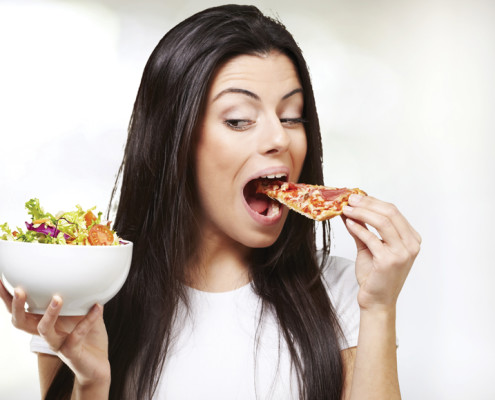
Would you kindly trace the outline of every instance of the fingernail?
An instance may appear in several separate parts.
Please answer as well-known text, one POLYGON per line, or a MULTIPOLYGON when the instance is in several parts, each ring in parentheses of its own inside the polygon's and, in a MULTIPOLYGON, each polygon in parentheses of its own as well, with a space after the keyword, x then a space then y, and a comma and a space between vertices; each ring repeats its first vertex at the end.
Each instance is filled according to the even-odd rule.
POLYGON ((58 297, 56 296, 55 295, 52 299, 51 303, 51 307, 53 308, 57 308, 59 304, 59 302, 60 302, 58 297))
POLYGON ((349 213, 353 210, 353 208, 347 205, 344 205, 343 210, 344 212, 349 213))
POLYGON ((349 198, 349 204, 354 205, 358 203, 362 198, 363 196, 356 194, 352 194, 349 198))
POLYGON ((351 226, 355 224, 355 223, 352 219, 348 219, 346 220, 347 224, 351 226))

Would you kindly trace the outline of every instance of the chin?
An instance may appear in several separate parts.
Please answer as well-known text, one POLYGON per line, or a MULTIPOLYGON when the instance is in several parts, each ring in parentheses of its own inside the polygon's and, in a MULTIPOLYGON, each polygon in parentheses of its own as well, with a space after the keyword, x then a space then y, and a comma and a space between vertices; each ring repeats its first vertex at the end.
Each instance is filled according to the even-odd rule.
POLYGON ((276 238, 271 238, 261 239, 251 242, 249 246, 248 244, 248 247, 253 248, 266 248, 271 246, 275 243, 278 238, 279 237, 274 237, 276 238))
POLYGON ((240 241, 242 243, 247 247, 252 248, 264 248, 272 246, 276 242, 279 237, 283 227, 282 223, 281 226, 274 229, 269 232, 255 232, 247 237, 242 238, 240 241))

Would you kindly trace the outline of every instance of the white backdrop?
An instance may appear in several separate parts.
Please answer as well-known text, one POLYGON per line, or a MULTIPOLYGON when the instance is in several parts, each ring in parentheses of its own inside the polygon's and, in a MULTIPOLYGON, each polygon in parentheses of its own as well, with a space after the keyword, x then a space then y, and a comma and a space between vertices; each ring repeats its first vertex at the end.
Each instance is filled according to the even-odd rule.
MULTIPOLYGON (((399 300, 398 320, 400 380, 404 399, 495 399, 493 358, 495 354, 494 267, 492 259, 494 178, 495 78, 495 3, 489 0, 329 1, 308 0, 291 4, 282 0, 252 1, 270 15, 278 15, 301 45, 309 63, 318 102, 324 138, 326 184, 334 186, 357 186, 380 198, 396 203, 422 235, 424 245, 399 300)), ((0 0, 0 224, 22 225, 25 218, 24 201, 37 196, 47 210, 56 211, 79 204, 105 211, 125 141, 126 129, 141 74, 148 55, 165 32, 181 20, 200 9, 221 3, 201 0, 163 1, 154 0, 44 1, 0 0)), ((11 327, 9 314, 0 306, 0 399, 30 399, 39 397, 35 356, 29 352, 29 337, 11 327)), ((354 257, 353 242, 339 221, 333 222, 334 254, 354 257)))

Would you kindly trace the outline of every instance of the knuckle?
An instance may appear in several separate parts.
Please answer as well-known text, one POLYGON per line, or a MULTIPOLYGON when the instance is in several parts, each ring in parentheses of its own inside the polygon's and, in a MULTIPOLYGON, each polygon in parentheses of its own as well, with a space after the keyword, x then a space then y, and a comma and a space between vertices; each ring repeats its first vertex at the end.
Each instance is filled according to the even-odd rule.
POLYGON ((76 327, 72 333, 72 335, 75 339, 79 339, 85 336, 88 330, 86 324, 81 324, 76 327))
POLYGON ((38 332, 39 333, 41 337, 45 337, 47 335, 48 331, 48 329, 47 324, 43 321, 42 321, 38 324, 37 328, 38 332))
POLYGON ((379 240, 380 240, 380 236, 376 233, 372 232, 373 231, 367 230, 365 228, 366 237, 367 239, 370 243, 378 239, 379 240))
POLYGON ((389 215, 394 216, 398 214, 399 214, 399 210, 396 205, 391 203, 387 203, 387 210, 389 215))
POLYGON ((421 249, 420 243, 418 243, 412 246, 411 250, 413 257, 416 257, 419 253, 421 249))
POLYGON ((68 359, 70 359, 74 358, 74 348, 71 343, 70 336, 68 336, 61 344, 58 349, 58 352, 64 356, 68 359))
POLYGON ((409 254, 407 253, 405 254, 404 254, 400 257, 399 262, 401 266, 406 266, 410 264, 412 260, 409 254))
POLYGON ((410 260, 410 256, 409 252, 405 249, 401 249, 394 254, 394 258, 393 265, 397 266, 398 267, 408 263, 410 260))
POLYGON ((389 228, 391 226, 391 222, 389 218, 385 216, 380 216, 377 220, 377 226, 383 229, 385 228, 389 228))
POLYGON ((377 265, 382 266, 387 265, 387 261, 389 260, 389 256, 382 251, 374 253, 374 256, 377 262, 377 265))
POLYGON ((386 203, 385 211, 387 216, 392 217, 394 217, 400 214, 399 210, 398 209, 394 204, 390 203, 386 203))

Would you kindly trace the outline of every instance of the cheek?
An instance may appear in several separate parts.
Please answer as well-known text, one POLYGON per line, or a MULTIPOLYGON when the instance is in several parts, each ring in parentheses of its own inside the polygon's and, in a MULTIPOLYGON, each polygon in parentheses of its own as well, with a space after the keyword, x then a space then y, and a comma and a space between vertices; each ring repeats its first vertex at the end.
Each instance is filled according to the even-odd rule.
POLYGON ((220 181, 222 177, 227 175, 232 168, 235 159, 233 156, 233 149, 221 140, 216 140, 212 139, 200 144, 196 153, 196 160, 197 176, 199 181, 206 180, 210 182, 220 181))
POLYGON ((298 178, 301 172, 307 152, 307 142, 306 135, 307 134, 303 133, 294 138, 292 144, 293 144, 292 151, 292 156, 295 169, 297 172, 297 176, 298 178))
POLYGON ((226 142, 225 139, 217 138, 210 133, 209 135, 204 135, 197 148, 196 155, 196 173, 200 203, 204 208, 209 209, 214 206, 218 206, 219 201, 228 199, 231 195, 229 188, 233 188, 232 180, 235 175, 235 165, 236 158, 231 144, 226 142))

